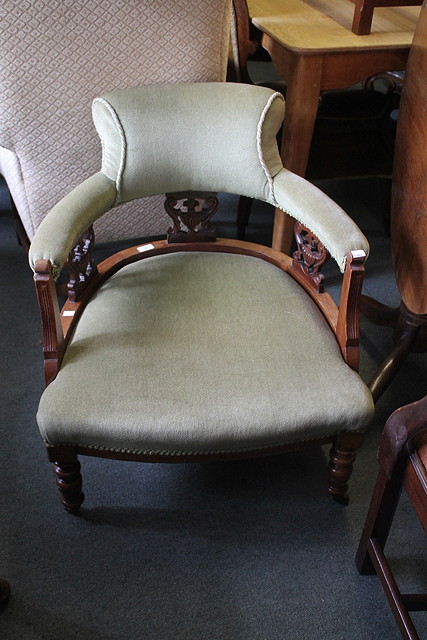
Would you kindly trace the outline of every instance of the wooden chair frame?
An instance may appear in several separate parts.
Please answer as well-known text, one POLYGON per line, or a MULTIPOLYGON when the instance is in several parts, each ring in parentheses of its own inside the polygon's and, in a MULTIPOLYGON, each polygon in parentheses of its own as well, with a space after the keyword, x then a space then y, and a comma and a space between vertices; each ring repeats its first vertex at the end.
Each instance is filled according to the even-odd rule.
MULTIPOLYGON (((359 359, 359 301, 364 274, 365 255, 363 251, 349 253, 344 275, 339 309, 325 289, 320 269, 327 256, 327 252, 317 238, 297 223, 296 236, 299 247, 292 258, 268 247, 235 240, 222 239, 208 242, 197 240, 184 243, 161 240, 145 245, 142 250, 137 246, 121 251, 103 261, 97 267, 92 258, 94 236, 91 230, 82 238, 70 256, 68 265, 72 265, 73 274, 68 287, 68 297, 60 313, 56 288, 50 262, 46 260, 36 261, 34 279, 41 313, 45 376, 47 385, 54 379, 60 367, 65 348, 86 305, 97 289, 113 274, 126 265, 152 256, 185 251, 219 252, 254 256, 275 265, 292 276, 305 290, 323 313, 336 337, 344 359, 353 369, 357 370, 359 359)), ((294 444, 251 453, 166 457, 120 453, 81 447, 47 447, 49 460, 53 462, 63 505, 68 511, 76 512, 83 500, 82 485, 78 455, 88 455, 109 458, 155 462, 196 462, 215 459, 220 460, 278 454, 283 452, 331 442, 331 438, 320 438, 313 441, 294 444)), ((363 440, 363 432, 342 432, 333 439, 330 453, 328 490, 333 497, 343 503, 348 503, 347 488, 356 452, 363 440)))
POLYGON ((368 35, 371 31, 374 9, 378 7, 407 6, 422 5, 424 0, 351 0, 355 3, 354 18, 353 16, 352 31, 358 35, 368 35))
POLYGON ((381 439, 378 456, 380 468, 374 490, 371 503, 356 557, 357 568, 361 574, 378 574, 383 588, 402 635, 407 640, 419 640, 418 635, 409 613, 411 611, 427 611, 427 594, 401 594, 386 557, 384 550, 402 490, 405 489, 427 534, 427 472, 417 450, 421 438, 425 448, 427 444, 427 395, 421 400, 406 406, 394 412, 387 422, 381 439))

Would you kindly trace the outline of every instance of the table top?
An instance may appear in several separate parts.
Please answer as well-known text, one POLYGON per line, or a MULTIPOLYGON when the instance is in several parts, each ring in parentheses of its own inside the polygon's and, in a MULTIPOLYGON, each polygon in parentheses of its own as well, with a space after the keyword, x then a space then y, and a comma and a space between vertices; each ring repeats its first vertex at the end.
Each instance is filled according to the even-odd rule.
POLYGON ((308 54, 337 52, 341 51, 406 48, 411 45, 416 24, 420 11, 420 7, 380 7, 375 9, 370 35, 356 35, 351 30, 355 4, 349 0, 248 0, 249 14, 255 26, 281 44, 294 51, 308 54))

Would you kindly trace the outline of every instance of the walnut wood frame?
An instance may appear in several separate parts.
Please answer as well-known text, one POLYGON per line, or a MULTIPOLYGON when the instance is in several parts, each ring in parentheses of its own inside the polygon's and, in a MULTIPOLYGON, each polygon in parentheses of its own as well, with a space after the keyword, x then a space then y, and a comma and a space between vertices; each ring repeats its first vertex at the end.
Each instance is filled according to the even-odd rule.
MULTIPOLYGON (((95 292, 109 277, 128 264, 153 256, 185 251, 218 252, 253 256, 273 264, 289 274, 300 284, 315 302, 327 320, 340 346, 344 360, 354 369, 358 370, 359 354, 359 299, 363 280, 365 252, 352 252, 348 256, 343 282, 339 309, 326 291, 319 291, 318 268, 314 278, 310 277, 308 265, 268 247, 236 240, 221 239, 214 242, 171 243, 166 240, 156 241, 142 246, 135 246, 116 253, 91 270, 91 275, 79 289, 78 296, 70 296, 60 312, 51 265, 47 260, 36 261, 34 278, 41 315, 46 386, 54 379, 59 369, 66 346, 87 303, 95 292)), ((321 438, 306 442, 242 453, 178 456, 159 456, 131 454, 80 447, 47 447, 49 460, 53 462, 58 486, 65 509, 76 513, 84 499, 78 454, 108 458, 155 462, 194 462, 254 457, 279 454, 283 452, 332 442, 328 471, 328 491, 338 502, 348 503, 347 489, 354 459, 363 439, 363 432, 343 432, 332 438, 321 438)))
POLYGON ((427 444, 427 395, 421 400, 406 406, 394 412, 387 422, 381 440, 378 455, 380 467, 372 498, 371 503, 356 557, 356 565, 361 574, 378 574, 385 593, 402 635, 407 640, 420 640, 409 613, 411 611, 427 611, 427 594, 401 594, 386 558, 384 550, 402 490, 404 487, 427 533, 427 474, 426 469, 418 454, 417 445, 423 437, 424 448, 427 444))

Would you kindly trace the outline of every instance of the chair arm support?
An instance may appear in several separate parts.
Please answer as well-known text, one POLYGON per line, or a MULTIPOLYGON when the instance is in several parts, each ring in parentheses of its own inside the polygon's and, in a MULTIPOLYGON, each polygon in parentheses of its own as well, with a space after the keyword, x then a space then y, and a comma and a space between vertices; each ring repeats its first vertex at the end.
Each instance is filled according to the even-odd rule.
POLYGON ((367 255, 362 251, 353 251, 348 254, 342 285, 339 309, 336 332, 337 339, 339 343, 345 360, 354 370, 358 371, 359 367, 359 352, 360 324, 359 317, 361 292, 365 273, 364 264, 367 255))
POLYGON ((353 251, 362 250, 368 257, 369 251, 369 244, 366 238, 352 219, 346 214, 344 210, 319 189, 304 179, 286 169, 282 169, 273 179, 273 198, 270 202, 300 222, 309 230, 314 233, 337 263, 341 271, 344 272, 348 255, 353 251))
POLYGON ((31 244, 29 255, 30 266, 35 271, 36 261, 49 261, 54 279, 58 277, 62 267, 65 263, 71 250, 75 245, 80 236, 91 226, 93 222, 110 209, 114 205, 116 194, 115 183, 100 172, 89 178, 74 189, 52 208, 38 228, 31 244))
POLYGON ((34 271, 34 278, 41 319, 45 377, 46 385, 50 383, 55 377, 59 369, 60 364, 62 360, 64 349, 64 340, 61 323, 59 307, 55 283, 52 273, 52 267, 49 261, 45 260, 39 260, 35 262, 34 271))
POLYGON ((391 415, 387 421, 380 441, 378 453, 378 459, 380 464, 389 479, 399 465, 401 471, 403 470, 406 460, 412 451, 412 444, 415 438, 427 430, 427 395, 421 399, 398 409, 391 415))

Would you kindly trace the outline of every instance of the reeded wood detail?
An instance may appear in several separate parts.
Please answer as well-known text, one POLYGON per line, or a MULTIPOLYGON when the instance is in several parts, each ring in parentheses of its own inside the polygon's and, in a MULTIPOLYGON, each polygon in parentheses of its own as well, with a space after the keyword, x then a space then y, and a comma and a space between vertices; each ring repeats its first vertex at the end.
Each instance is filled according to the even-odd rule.
POLYGON ((319 293, 324 292, 324 275, 320 272, 322 265, 329 259, 329 254, 318 238, 310 231, 303 226, 300 222, 296 222, 294 228, 294 232, 297 245, 297 249, 293 255, 293 263, 295 267, 301 270, 308 284, 312 287, 319 293))
POLYGON ((80 463, 77 459, 76 461, 63 463, 59 462, 55 462, 53 470, 56 476, 56 483, 61 495, 61 501, 65 509, 71 513, 75 513, 79 510, 80 506, 84 500, 84 495, 82 492, 82 477, 80 473, 80 463))
POLYGON ((214 226, 210 222, 212 217, 218 209, 218 199, 215 193, 204 193, 202 194, 190 193, 188 194, 166 194, 166 199, 164 204, 166 212, 171 218, 173 222, 173 227, 168 228, 167 239, 169 243, 206 242, 211 242, 216 240, 216 231, 214 226))
POLYGON ((74 248, 70 253, 66 264, 70 277, 67 287, 69 302, 77 302, 90 278, 97 274, 97 267, 93 259, 93 250, 95 237, 93 227, 90 227, 80 238, 74 248))
POLYGON ((346 266, 343 279, 336 334, 345 360, 353 369, 357 371, 359 366, 359 348, 360 326, 360 306, 361 294, 365 272, 364 264, 366 260, 366 254, 362 251, 353 251, 348 254, 346 266))
POLYGON ((34 278, 40 313, 42 329, 42 336, 44 360, 45 380, 46 384, 50 383, 56 375, 62 358, 64 347, 64 342, 61 324, 57 295, 50 262, 46 260, 38 260, 35 265, 35 271, 34 278))

